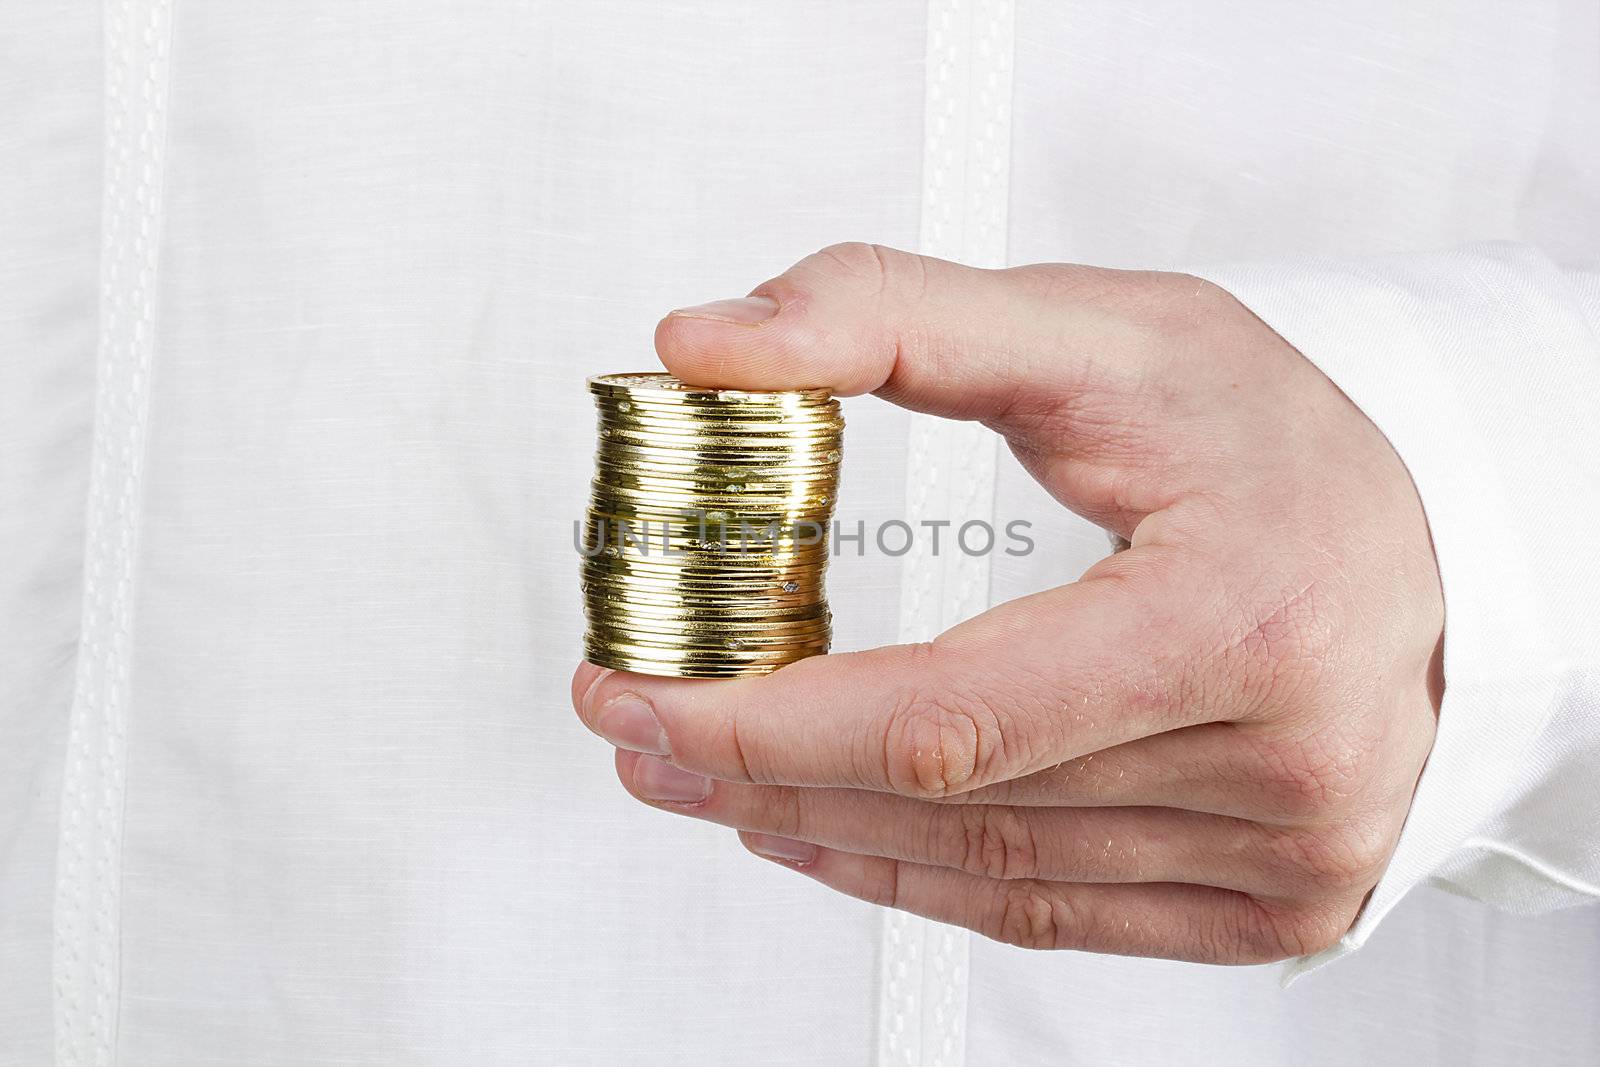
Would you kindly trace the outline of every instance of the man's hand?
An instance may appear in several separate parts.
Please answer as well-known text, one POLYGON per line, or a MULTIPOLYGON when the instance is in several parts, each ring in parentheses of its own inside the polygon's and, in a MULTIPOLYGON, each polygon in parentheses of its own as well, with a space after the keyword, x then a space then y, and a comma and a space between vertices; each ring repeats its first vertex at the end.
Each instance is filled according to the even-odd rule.
POLYGON ((1220 288, 1188 276, 1048 265, 987 272, 855 243, 820 251, 742 299, 672 313, 658 327, 656 345, 668 369, 690 382, 749 389, 828 386, 843 396, 868 392, 918 411, 981 421, 1003 435, 1020 461, 1065 506, 1132 542, 1071 584, 999 606, 927 643, 807 659, 766 677, 714 682, 653 678, 580 666, 572 685, 583 722, 617 746, 617 773, 633 795, 661 809, 737 827, 750 849, 854 896, 951 922, 1015 944, 1244 964, 1315 952, 1345 933, 1391 854, 1433 736, 1440 692, 1441 590, 1422 508, 1402 463, 1377 429, 1318 370, 1220 288))

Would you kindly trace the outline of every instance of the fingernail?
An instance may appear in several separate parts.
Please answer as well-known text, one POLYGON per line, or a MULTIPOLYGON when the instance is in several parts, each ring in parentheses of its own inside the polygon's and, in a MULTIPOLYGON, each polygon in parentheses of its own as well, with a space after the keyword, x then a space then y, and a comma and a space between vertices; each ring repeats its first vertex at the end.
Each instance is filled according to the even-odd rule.
POLYGON ((677 316, 743 324, 757 323, 770 319, 777 313, 779 306, 777 301, 765 296, 750 296, 741 298, 719 300, 691 307, 674 310, 671 314, 677 316))
POLYGON ((748 833, 747 838, 748 847, 754 852, 766 858, 787 864, 804 865, 813 861, 817 854, 817 847, 810 843, 783 837, 754 833, 748 833))
POLYGON ((601 707, 594 724, 595 731, 616 746, 633 751, 665 756, 669 750, 666 736, 650 704, 637 694, 625 691, 610 699, 601 707))
POLYGON ((704 801, 710 794, 711 784, 709 779, 683 770, 652 756, 644 756, 639 759, 636 765, 634 777, 634 786, 642 796, 651 800, 676 803, 693 803, 704 801))

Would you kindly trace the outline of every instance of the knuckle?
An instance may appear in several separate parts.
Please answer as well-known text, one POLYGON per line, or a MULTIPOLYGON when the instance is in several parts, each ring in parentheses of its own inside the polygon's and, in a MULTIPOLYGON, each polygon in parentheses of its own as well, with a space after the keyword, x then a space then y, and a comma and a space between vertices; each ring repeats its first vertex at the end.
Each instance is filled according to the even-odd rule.
POLYGON ((1273 813, 1292 822, 1323 819, 1346 811, 1360 792, 1370 756, 1370 745, 1353 741, 1344 735, 1325 732, 1299 741, 1262 743, 1257 751, 1263 768, 1258 783, 1267 806, 1273 813))
POLYGON ((900 794, 928 800, 965 792, 995 780, 995 770, 1002 764, 1004 747, 999 718, 982 698, 951 693, 902 693, 889 713, 883 736, 882 772, 890 787, 900 794))
POLYGON ((1249 897, 1241 897, 1236 907, 1221 908, 1199 920, 1195 931, 1196 955, 1204 962, 1231 965, 1249 965, 1275 962, 1305 954, 1299 950, 1306 930, 1302 927, 1306 914, 1297 909, 1271 907, 1249 897))
POLYGON ((1337 657, 1337 629, 1327 597, 1315 580, 1267 593, 1247 596, 1245 604, 1228 614, 1225 658, 1233 663, 1246 704, 1256 711, 1311 701, 1322 688, 1329 666, 1337 657))
POLYGON ((741 730, 741 719, 750 713, 746 707, 736 705, 729 713, 726 718, 728 745, 733 762, 743 780, 749 782, 761 782, 770 777, 762 773, 764 769, 758 753, 750 751, 744 739, 748 736, 748 730, 741 730))
POLYGON ((875 246, 867 242, 850 241, 831 244, 818 251, 817 257, 842 272, 857 277, 881 277, 883 272, 881 258, 875 246))
POLYGON ((1008 808, 977 805, 972 807, 948 809, 955 816, 950 819, 952 838, 946 848, 946 854, 954 856, 956 867, 969 873, 1002 880, 1036 877, 1040 874, 1039 848, 1031 823, 1024 815, 1008 808))
POLYGON ((1283 957, 1274 951, 1269 927, 1253 900, 1244 897, 1239 908, 1227 907, 1201 913, 1190 920, 1189 931, 1193 945, 1192 954, 1197 961, 1218 964, 1242 964, 1268 962, 1283 957))
POLYGON ((1353 916, 1345 914, 1343 910, 1325 906, 1302 905, 1285 908, 1270 908, 1253 901, 1247 922, 1250 933, 1244 947, 1254 959, 1243 959, 1239 962, 1271 962, 1284 959, 1313 955, 1335 945, 1345 933, 1353 916))
POLYGON ((885 864, 881 876, 869 880, 864 887, 862 895, 869 903, 888 908, 898 908, 902 905, 900 888, 901 866, 900 862, 892 860, 885 864))
POLYGON ((1357 830, 1341 827, 1315 830, 1293 830, 1271 833, 1266 844, 1267 865, 1283 884, 1323 891, 1365 888, 1375 883, 1386 857, 1386 848, 1370 836, 1357 830))
POLYGON ((1006 884, 999 892, 989 930, 985 932, 995 940, 1018 947, 1040 950, 1070 948, 1076 944, 1076 926, 1071 907, 1062 895, 1054 891, 1048 884, 1029 879, 1024 879, 1006 884))
POLYGON ((790 787, 762 787, 765 795, 757 813, 760 829, 777 836, 793 838, 805 838, 808 822, 804 809, 805 802, 801 789, 790 787))
POLYGON ((1293 760, 1285 760, 1272 763, 1273 772, 1262 783, 1269 798, 1271 811, 1296 821, 1315 819, 1326 810, 1331 792, 1330 780, 1318 769, 1293 760))
POLYGON ((910 288, 919 292, 923 286, 924 267, 920 258, 912 254, 877 244, 855 241, 826 246, 815 255, 830 272, 841 275, 852 283, 877 294, 910 288))

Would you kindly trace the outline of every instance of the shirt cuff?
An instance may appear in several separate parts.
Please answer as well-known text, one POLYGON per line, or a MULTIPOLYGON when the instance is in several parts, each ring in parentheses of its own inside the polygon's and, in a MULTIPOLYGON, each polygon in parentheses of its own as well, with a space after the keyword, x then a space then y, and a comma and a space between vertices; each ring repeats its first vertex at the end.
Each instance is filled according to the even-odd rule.
POLYGON ((1515 910, 1543 910, 1600 898, 1600 553, 1600 348, 1593 276, 1563 271, 1531 248, 1490 243, 1444 252, 1342 260, 1316 257, 1187 269, 1227 290, 1323 371, 1384 433, 1410 472, 1426 513, 1441 577, 1445 607, 1443 698, 1438 733, 1394 855, 1354 925, 1336 946, 1288 965, 1285 982, 1358 949, 1406 892, 1423 881, 1515 910))

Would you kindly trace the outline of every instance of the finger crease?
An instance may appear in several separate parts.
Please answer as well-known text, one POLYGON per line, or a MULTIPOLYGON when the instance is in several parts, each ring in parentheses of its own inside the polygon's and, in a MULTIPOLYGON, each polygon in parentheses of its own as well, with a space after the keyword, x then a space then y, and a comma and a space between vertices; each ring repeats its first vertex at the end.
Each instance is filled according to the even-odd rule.
POLYGON ((756 780, 751 776, 749 760, 747 760, 740 736, 739 723, 739 713, 736 709, 729 714, 730 738, 733 752, 738 763, 740 773, 745 781, 752 782, 756 780))

